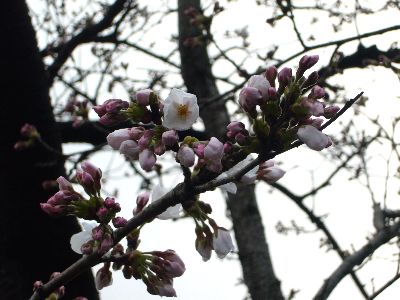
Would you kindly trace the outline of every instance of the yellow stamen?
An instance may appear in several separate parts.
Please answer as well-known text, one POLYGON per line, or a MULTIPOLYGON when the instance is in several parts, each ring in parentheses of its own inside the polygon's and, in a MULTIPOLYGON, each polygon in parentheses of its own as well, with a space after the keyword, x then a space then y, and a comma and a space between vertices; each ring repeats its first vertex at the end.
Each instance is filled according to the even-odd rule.
POLYGON ((190 112, 189 112, 188 108, 189 108, 187 104, 179 104, 177 107, 177 114, 180 119, 186 119, 190 112))

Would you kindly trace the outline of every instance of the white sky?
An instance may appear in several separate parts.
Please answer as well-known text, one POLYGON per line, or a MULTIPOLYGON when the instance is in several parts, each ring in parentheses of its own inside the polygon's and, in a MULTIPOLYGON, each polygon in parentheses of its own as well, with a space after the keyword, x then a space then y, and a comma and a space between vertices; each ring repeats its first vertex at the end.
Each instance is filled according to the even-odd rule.
MULTIPOLYGON (((336 253, 319 248, 321 232, 296 236, 292 232, 287 236, 278 234, 275 229, 276 222, 281 221, 288 226, 291 220, 308 229, 315 228, 293 203, 278 192, 270 194, 268 185, 260 183, 257 187, 258 203, 261 211, 272 258, 277 275, 281 279, 284 292, 287 296, 290 289, 301 289, 295 299, 308 300, 316 293, 323 281, 336 267, 340 261, 336 253)), ((144 251, 174 249, 184 260, 187 270, 183 276, 175 280, 174 285, 179 299, 191 300, 244 299, 246 292, 245 286, 237 284, 242 275, 238 260, 228 258, 221 260, 213 256, 209 262, 204 263, 194 248, 194 225, 191 219, 174 222, 157 220, 142 230, 142 243, 139 249, 144 251)), ((345 174, 337 178, 334 185, 322 191, 315 200, 315 209, 318 215, 330 214, 325 221, 343 249, 360 248, 366 241, 365 237, 373 233, 371 203, 367 191, 355 181, 348 181, 349 176, 345 174)), ((253 5, 247 0, 242 0, 230 4, 214 21, 213 30, 216 38, 222 37, 225 31, 247 25, 253 48, 268 50, 271 42, 281 45, 278 54, 282 57, 300 48, 289 22, 283 22, 279 27, 271 28, 264 21, 271 16, 272 9, 253 5)), ((346 86, 346 97, 351 98, 362 90, 370 98, 366 110, 370 114, 382 115, 384 120, 400 112, 398 103, 399 79, 387 70, 380 68, 371 68, 362 71, 348 70, 337 80, 346 86)), ((302 147, 298 150, 284 154, 277 159, 288 172, 281 182, 300 194, 309 190, 311 186, 310 171, 315 170, 315 182, 323 181, 330 166, 322 155, 302 147)), ((116 172, 112 175, 121 179, 108 181, 107 190, 119 189, 119 198, 124 216, 130 217, 139 186, 135 178, 127 178, 124 174, 129 168, 121 168, 122 160, 117 153, 102 153, 94 156, 90 161, 105 168, 112 157, 116 172)), ((114 272, 114 285, 101 291, 102 299, 138 299, 145 300, 158 298, 147 293, 142 281, 125 280, 119 272, 114 272)), ((392 262, 391 251, 379 250, 376 256, 376 262, 359 276, 367 284, 375 277, 375 287, 379 286, 396 273, 396 264, 392 262)), ((311 32, 319 43, 356 35, 355 24, 345 26, 343 31, 337 34, 332 33, 329 21, 320 25, 317 30, 308 24, 311 16, 306 12, 297 19, 304 21, 298 24, 307 37, 311 32)), ((147 33, 143 40, 158 42, 153 46, 153 51, 163 53, 163 42, 167 42, 172 32, 176 32, 177 20, 172 16, 165 19, 157 30, 147 33)), ((399 16, 394 13, 382 13, 372 18, 358 18, 358 29, 362 33, 394 25, 399 16)), ((225 216, 225 205, 219 190, 201 195, 201 199, 212 204, 214 218, 220 226, 231 227, 230 222, 225 216)), ((332 300, 350 299, 354 300, 363 299, 348 277, 340 283, 331 296, 332 300)), ((374 182, 377 195, 382 195, 382 173, 385 167, 378 155, 387 155, 387 148, 382 146, 375 149, 378 158, 372 161, 376 177, 374 182)), ((363 41, 366 46, 379 42, 383 50, 397 39, 398 31, 363 41)), ((135 77, 150 64, 154 64, 153 60, 144 57, 132 61, 130 68, 135 71, 135 77)), ((400 284, 396 283, 377 299, 398 299, 400 284)), ((396 182, 391 183, 389 201, 393 209, 400 208, 397 202, 396 182)), ((322 49, 311 52, 320 55, 322 63, 329 59, 332 49, 322 49)), ((222 63, 214 65, 214 71, 221 74, 230 72, 231 66, 222 63)), ((260 64, 251 58, 246 65, 252 73, 260 64)), ((344 51, 353 51, 357 45, 356 41, 343 47, 344 51)), ((170 176, 165 185, 178 183, 177 176, 170 176)), ((340 128, 338 124, 329 127, 328 133, 334 134, 340 128)), ((102 94, 105 100, 110 96, 124 97, 114 90, 112 95, 102 94)), ((229 40, 220 44, 224 49, 236 41, 229 40)), ((173 76, 170 84, 182 82, 177 76, 173 76)), ((69 152, 77 146, 66 145, 65 151, 69 152)), ((359 120, 360 129, 368 123, 359 120)), ((286 66, 295 67, 297 59, 286 66)), ((237 53, 239 62, 243 55, 237 53)), ((311 206, 310 198, 306 203, 311 206)), ((221 84, 221 90, 227 87, 221 84)))

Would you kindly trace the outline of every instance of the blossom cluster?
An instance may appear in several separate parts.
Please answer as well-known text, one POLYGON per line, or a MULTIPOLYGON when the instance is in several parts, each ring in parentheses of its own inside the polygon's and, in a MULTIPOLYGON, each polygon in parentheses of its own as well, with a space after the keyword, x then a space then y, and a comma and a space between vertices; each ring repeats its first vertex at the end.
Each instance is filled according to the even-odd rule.
MULTIPOLYGON (((192 218, 195 224, 195 247, 205 262, 209 260, 213 250, 220 259, 235 249, 228 230, 218 225, 211 217, 212 209, 210 205, 200 200, 200 196, 191 192, 196 185, 215 179, 224 181, 220 188, 230 193, 236 193, 237 185, 253 184, 257 179, 271 184, 280 179, 286 173, 272 160, 267 160, 268 156, 288 150, 297 139, 303 142, 310 148, 319 151, 333 144, 331 138, 320 131, 322 123, 338 113, 339 107, 326 105, 322 100, 325 95, 324 89, 316 85, 319 76, 314 71, 305 78, 304 73, 318 62, 318 56, 303 56, 294 76, 291 68, 284 68, 279 71, 274 67, 268 67, 264 74, 251 76, 239 95, 239 104, 249 117, 252 125, 247 128, 241 121, 233 121, 227 125, 226 137, 222 140, 215 137, 202 141, 190 136, 180 138, 178 133, 191 128, 200 115, 196 96, 178 89, 173 89, 164 101, 151 89, 139 90, 131 102, 118 99, 110 99, 94 108, 103 125, 114 125, 127 121, 132 122, 132 127, 115 130, 107 136, 107 143, 129 160, 138 161, 142 169, 149 172, 154 168, 158 157, 169 151, 175 154, 176 160, 185 172, 185 196, 156 217, 162 220, 179 218, 185 215, 192 218), (252 153, 259 154, 262 162, 239 178, 234 175, 253 161, 252 153)), ((56 179, 60 190, 40 207, 51 216, 73 215, 92 222, 82 222, 83 231, 71 236, 71 247, 75 252, 86 255, 94 253, 107 254, 104 266, 96 273, 96 285, 99 290, 113 283, 111 269, 121 270, 125 278, 141 279, 146 285, 149 293, 169 297, 176 296, 172 280, 185 272, 185 264, 173 250, 145 252, 138 250, 141 226, 134 229, 126 236, 127 244, 125 248, 114 240, 114 230, 128 225, 129 221, 117 215, 121 209, 115 198, 101 196, 102 171, 88 162, 83 162, 76 171, 75 180, 83 189, 87 196, 75 191, 72 183, 63 177, 56 179)), ((151 191, 144 191, 137 196, 136 205, 132 212, 132 218, 140 215, 150 203, 162 201, 170 189, 155 185, 151 191)), ((28 138, 35 138, 38 134, 30 127, 23 131, 28 138)))
POLYGON ((246 85, 240 92, 239 101, 240 105, 252 120, 254 132, 254 136, 248 137, 247 132, 241 129, 240 133, 237 125, 232 132, 238 143, 250 145, 258 152, 257 148, 263 147, 267 144, 275 151, 286 151, 295 140, 299 139, 312 149, 319 151, 332 145, 332 140, 319 130, 324 120, 331 118, 340 110, 337 105, 327 106, 322 100, 326 93, 324 89, 317 85, 318 72, 309 73, 308 78, 304 77, 304 73, 318 62, 319 57, 315 55, 309 56, 307 55, 301 58, 295 77, 291 68, 286 67, 278 71, 274 66, 268 67, 264 74, 251 76, 246 85), (305 96, 308 91, 309 95, 305 96))

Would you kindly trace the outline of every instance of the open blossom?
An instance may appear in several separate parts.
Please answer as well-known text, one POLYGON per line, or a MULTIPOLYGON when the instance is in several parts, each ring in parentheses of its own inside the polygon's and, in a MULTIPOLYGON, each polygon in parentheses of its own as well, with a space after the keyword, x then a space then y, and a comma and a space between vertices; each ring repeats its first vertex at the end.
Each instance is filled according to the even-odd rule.
POLYGON ((297 132, 297 135, 300 140, 306 144, 309 148, 313 150, 320 151, 327 147, 328 147, 333 144, 332 143, 331 139, 326 135, 313 126, 309 125, 305 125, 300 127, 297 132))
MULTIPOLYGON (((179 217, 182 210, 182 205, 180 204, 173 205, 175 206, 170 207, 165 211, 156 217, 162 220, 170 219, 179 217)), ((154 202, 163 197, 163 196, 169 192, 169 189, 167 189, 159 185, 156 185, 153 189, 151 193, 151 202, 154 202)))
POLYGON ((216 253, 219 258, 223 258, 229 253, 234 250, 234 248, 231 237, 229 231, 224 228, 218 228, 218 230, 213 236, 213 247, 216 253))
POLYGON ((82 231, 73 235, 72 236, 70 240, 70 244, 73 251, 79 254, 83 254, 82 253, 81 249, 82 245, 86 243, 92 239, 92 230, 98 225, 97 222, 82 222, 82 231))
POLYGON ((171 90, 169 96, 165 100, 163 110, 164 115, 163 126, 170 129, 181 130, 187 130, 195 123, 199 116, 199 107, 197 103, 197 97, 194 95, 175 88, 171 90))

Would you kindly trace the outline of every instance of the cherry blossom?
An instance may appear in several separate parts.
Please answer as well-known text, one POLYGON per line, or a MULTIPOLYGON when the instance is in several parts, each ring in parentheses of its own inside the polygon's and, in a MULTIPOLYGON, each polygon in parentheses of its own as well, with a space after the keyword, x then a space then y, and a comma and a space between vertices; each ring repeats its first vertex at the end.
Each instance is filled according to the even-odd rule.
POLYGON ((187 130, 195 123, 199 116, 199 107, 197 103, 197 97, 194 95, 175 88, 171 90, 169 96, 165 100, 163 110, 164 115, 163 126, 170 129, 181 130, 187 130))
POLYGON ((92 239, 92 230, 99 225, 98 224, 97 222, 91 221, 93 222, 82 222, 82 231, 71 236, 70 243, 71 247, 73 251, 79 254, 82 254, 81 247, 82 245, 86 243, 92 239))

